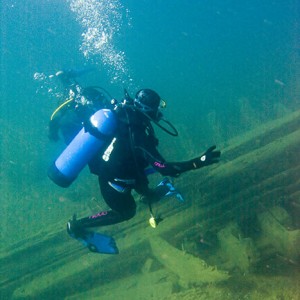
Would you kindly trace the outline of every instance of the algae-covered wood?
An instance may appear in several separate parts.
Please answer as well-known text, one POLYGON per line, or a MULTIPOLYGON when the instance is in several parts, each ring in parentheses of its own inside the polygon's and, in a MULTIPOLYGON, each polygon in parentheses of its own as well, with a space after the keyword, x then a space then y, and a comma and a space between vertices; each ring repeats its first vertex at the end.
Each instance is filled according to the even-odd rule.
MULTIPOLYGON (((259 299, 273 296, 264 290, 262 282, 253 278, 259 274, 263 277, 267 287, 277 288, 275 281, 273 286, 268 275, 271 270, 284 280, 276 266, 282 266, 295 276, 295 283, 299 277, 299 252, 292 249, 299 246, 299 188, 300 112, 298 111, 228 142, 228 146, 224 148, 221 162, 214 166, 186 174, 174 182, 184 195, 186 203, 178 204, 174 198, 154 205, 154 211, 158 211, 164 219, 155 230, 148 225, 149 212, 140 204, 138 214, 134 219, 122 224, 102 229, 103 232, 113 235, 120 249, 120 256, 99 255, 91 253, 61 230, 62 224, 54 224, 49 231, 28 238, 12 247, 6 249, 0 256, 1 272, 0 279, 1 299, 54 299, 89 297, 99 294, 102 288, 106 295, 103 299, 121 296, 118 286, 125 290, 126 286, 138 284, 138 278, 144 283, 146 291, 151 293, 150 282, 154 289, 167 289, 169 294, 166 299, 191 299, 189 295, 201 295, 196 285, 201 285, 203 293, 209 294, 209 290, 205 289, 205 285, 214 282, 215 295, 221 294, 234 295, 234 283, 242 274, 245 285, 250 287, 242 296, 259 299), (288 224, 281 223, 272 207, 278 207, 290 216, 288 224), (230 253, 232 249, 243 252, 237 258, 243 262, 242 269, 238 267, 230 253), (251 252, 253 260, 246 261, 245 257, 251 252), (289 247, 284 247, 284 239, 289 242, 289 247), (253 284, 258 288, 250 289, 253 284)), ((157 293, 140 298, 136 288, 123 295, 130 295, 131 299, 152 299, 157 293), (136 298, 132 296, 136 290, 136 298)), ((286 286, 292 286, 294 278, 288 277, 286 286)), ((295 284, 293 294, 300 292, 295 284)), ((283 295, 290 295, 292 288, 283 295)))
POLYGON ((172 246, 168 243, 162 239, 158 237, 154 237, 150 239, 151 247, 154 255, 161 264, 167 269, 174 273, 179 277, 181 285, 188 287, 194 284, 200 285, 204 283, 212 283, 220 281, 227 280, 229 277, 227 273, 219 270, 214 266, 209 266, 205 261, 195 257, 176 248, 172 246))

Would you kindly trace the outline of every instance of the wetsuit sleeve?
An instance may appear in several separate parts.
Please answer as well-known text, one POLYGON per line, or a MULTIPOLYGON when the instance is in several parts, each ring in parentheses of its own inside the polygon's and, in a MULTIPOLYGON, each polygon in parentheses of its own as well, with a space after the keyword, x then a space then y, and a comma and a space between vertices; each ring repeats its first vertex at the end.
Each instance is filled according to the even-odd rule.
POLYGON ((160 173, 164 176, 171 176, 175 177, 186 171, 188 171, 194 168, 192 163, 191 161, 181 162, 166 162, 164 158, 162 156, 158 151, 156 147, 147 147, 147 151, 146 149, 140 148, 144 154, 145 158, 148 162, 156 171, 160 173))
POLYGON ((54 116, 49 122, 48 127, 48 138, 53 141, 58 141, 59 139, 59 132, 58 134, 60 127, 61 123, 60 125, 62 115, 61 112, 57 112, 54 116))
POLYGON ((152 149, 152 153, 148 153, 148 160, 155 170, 156 170, 160 173, 165 176, 178 176, 182 173, 188 171, 197 169, 219 162, 221 152, 215 150, 216 146, 212 146, 204 153, 200 156, 187 161, 179 162, 169 162, 165 161, 159 153, 156 148, 152 149))
POLYGON ((193 165, 192 161, 174 162, 169 162, 157 160, 156 160, 151 163, 151 164, 155 170, 156 170, 160 173, 165 176, 170 176, 174 177, 178 176, 182 173, 193 169, 196 169, 193 165))
POLYGON ((59 139, 59 135, 58 133, 59 129, 60 125, 59 127, 59 122, 57 120, 53 121, 53 120, 49 122, 48 129, 48 138, 52 141, 58 141, 59 139))

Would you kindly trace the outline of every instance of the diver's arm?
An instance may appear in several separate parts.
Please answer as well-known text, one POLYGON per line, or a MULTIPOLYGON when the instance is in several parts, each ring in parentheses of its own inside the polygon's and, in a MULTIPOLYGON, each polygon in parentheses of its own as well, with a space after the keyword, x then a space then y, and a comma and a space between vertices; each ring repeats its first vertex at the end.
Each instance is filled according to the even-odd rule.
POLYGON ((59 139, 59 134, 58 134, 60 127, 60 123, 58 118, 55 118, 49 121, 48 130, 48 138, 52 141, 58 141, 59 139))
POLYGON ((61 127, 61 119, 70 108, 68 105, 64 105, 64 102, 63 105, 59 106, 52 114, 49 122, 48 129, 48 136, 50 140, 54 141, 58 141, 59 139, 59 131, 61 127))
POLYGON ((64 88, 69 89, 76 85, 78 85, 78 83, 75 79, 85 74, 95 70, 95 68, 83 68, 81 69, 73 69, 61 70, 55 73, 56 77, 60 80, 64 87, 64 88))
POLYGON ((151 165, 160 173, 165 176, 177 176, 184 172, 201 168, 219 162, 221 151, 215 150, 217 146, 212 146, 203 154, 199 157, 197 157, 188 161, 180 162, 170 162, 160 161, 152 157, 151 165))

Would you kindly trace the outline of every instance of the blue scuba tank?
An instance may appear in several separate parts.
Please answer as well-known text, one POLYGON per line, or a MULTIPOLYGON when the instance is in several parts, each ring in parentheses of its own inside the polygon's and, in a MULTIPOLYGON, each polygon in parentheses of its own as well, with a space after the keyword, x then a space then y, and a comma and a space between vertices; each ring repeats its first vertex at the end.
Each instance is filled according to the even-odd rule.
POLYGON ((115 132, 117 123, 115 114, 110 109, 100 109, 89 118, 89 126, 81 129, 80 131, 66 148, 51 166, 48 170, 48 176, 53 182, 62 187, 68 187, 76 178, 81 171, 91 160, 91 159, 111 141, 115 132))

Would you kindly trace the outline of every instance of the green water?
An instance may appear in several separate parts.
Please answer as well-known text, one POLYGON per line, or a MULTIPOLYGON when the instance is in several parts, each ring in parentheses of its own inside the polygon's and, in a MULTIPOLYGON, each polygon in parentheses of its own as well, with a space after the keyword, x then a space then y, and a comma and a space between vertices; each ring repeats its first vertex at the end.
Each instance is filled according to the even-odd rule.
MULTIPOLYGON (((279 1, 212 1, 146 0, 102 1, 90 1, 26 0, 22 1, 8 0, 0 4, 0 50, 1 56, 0 113, 1 137, 0 152, 0 186, 1 198, 0 223, 1 251, 21 241, 44 232, 64 230, 66 221, 75 212, 83 215, 90 210, 91 199, 95 197, 101 202, 96 179, 84 171, 70 189, 65 190, 55 186, 46 176, 47 168, 64 147, 63 143, 52 143, 47 138, 48 119, 60 100, 54 92, 59 92, 59 85, 48 76, 64 68, 95 67, 95 71, 81 78, 83 85, 103 85, 115 98, 122 99, 124 86, 133 95, 140 88, 147 87, 156 90, 167 102, 166 117, 179 128, 180 136, 175 140, 158 131, 161 151, 168 160, 182 160, 197 155, 213 144, 217 144, 221 149, 230 146, 229 140, 260 126, 268 121, 275 120, 299 109, 299 4, 297 0, 279 1), (94 26, 107 35, 106 47, 98 48, 93 44, 84 44, 84 35, 94 26), (88 9, 93 3, 98 3, 99 14, 96 19, 88 9), (45 74, 45 78, 41 81, 33 79, 36 73, 45 74), (84 17, 87 22, 83 23, 79 12, 89 11, 84 17), (75 4, 79 5, 79 11, 74 8, 75 4)), ((299 261, 285 264, 281 273, 277 269, 275 277, 283 275, 293 282, 293 274, 299 265, 299 261)), ((207 290, 205 296, 209 299, 217 299, 217 293, 207 290)), ((192 188, 200 180, 194 175, 189 183, 192 188)), ((186 299, 200 299, 200 294, 190 295, 186 292, 186 299)), ((189 193, 187 184, 182 180, 178 184, 189 193)), ((273 299, 289 299, 275 293, 273 299)), ((239 299, 248 299, 245 292, 239 299)), ((253 282, 259 280, 253 272, 253 282)), ((228 285, 230 298, 233 289, 228 285)), ((14 275, 6 274, 9 279, 14 275)))

